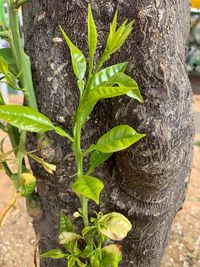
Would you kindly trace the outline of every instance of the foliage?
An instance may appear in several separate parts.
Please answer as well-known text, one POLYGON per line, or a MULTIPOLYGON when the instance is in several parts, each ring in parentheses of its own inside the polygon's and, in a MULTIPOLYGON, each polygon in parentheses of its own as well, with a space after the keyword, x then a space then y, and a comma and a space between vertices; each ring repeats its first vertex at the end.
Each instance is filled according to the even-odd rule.
MULTIPOLYGON (((18 5, 27 2, 22 0, 17 2, 9 0, 9 28, 3 30, 10 30, 13 35, 6 37, 10 44, 10 48, 0 51, 0 71, 2 75, 1 81, 5 82, 15 89, 23 92, 29 106, 6 105, 0 93, 0 119, 5 122, 0 124, 2 130, 7 133, 14 149, 10 152, 4 153, 2 148, 1 165, 12 180, 17 193, 29 199, 33 198, 35 193, 36 179, 25 164, 25 156, 30 157, 38 163, 42 165, 47 172, 52 173, 56 170, 56 166, 45 161, 33 152, 26 150, 26 132, 36 132, 38 138, 48 139, 45 133, 49 131, 54 131, 58 134, 70 140, 76 160, 77 172, 72 188, 80 200, 81 207, 73 216, 83 218, 84 226, 83 231, 78 231, 67 216, 63 214, 60 215, 60 231, 59 240, 64 249, 55 249, 42 254, 41 258, 50 257, 54 259, 66 258, 69 266, 116 267, 122 258, 120 245, 108 244, 109 239, 119 241, 126 237, 132 226, 128 219, 120 213, 114 212, 104 214, 95 212, 96 216, 89 217, 88 212, 88 201, 93 201, 98 205, 100 201, 100 195, 104 187, 102 180, 90 175, 115 152, 123 150, 132 145, 146 135, 135 132, 133 128, 127 125, 120 125, 111 129, 97 140, 96 144, 91 144, 84 152, 81 147, 82 127, 87 122, 94 107, 102 99, 126 95, 143 103, 143 100, 136 81, 124 73, 127 66, 127 61, 101 69, 103 65, 113 53, 120 49, 132 31, 133 21, 129 23, 125 21, 117 30, 117 12, 111 24, 105 50, 98 61, 94 60, 98 36, 90 5, 88 9, 88 38, 89 56, 88 65, 84 55, 69 38, 61 26, 60 29, 70 51, 73 71, 77 80, 80 98, 80 102, 73 119, 74 126, 72 135, 55 125, 44 115, 38 112, 31 76, 30 63, 22 47, 16 18, 18 5), (8 163, 10 153, 14 153, 18 169, 17 173, 12 173, 8 163), (89 167, 87 173, 83 171, 84 158, 89 155, 89 167)), ((16 201, 16 197, 11 201, 13 206, 16 201)), ((4 211, 2 222, 5 218, 6 212, 4 211)), ((1 37, 6 35, 0 33, 1 37)))

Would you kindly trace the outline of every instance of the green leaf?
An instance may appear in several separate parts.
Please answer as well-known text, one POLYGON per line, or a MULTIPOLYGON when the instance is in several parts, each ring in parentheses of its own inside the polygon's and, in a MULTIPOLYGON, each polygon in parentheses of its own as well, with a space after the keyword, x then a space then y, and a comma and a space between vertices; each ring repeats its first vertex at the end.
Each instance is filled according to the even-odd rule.
POLYGON ((0 118, 13 126, 14 126, 20 129, 31 132, 41 132, 41 133, 53 130, 60 135, 65 137, 69 139, 73 142, 73 139, 61 128, 57 126, 54 126, 52 122, 50 121, 48 117, 47 117, 41 113, 36 111, 29 107, 16 105, 1 105, 0 108, 0 118))
POLYGON ((75 74, 78 79, 78 80, 82 80, 84 78, 86 70, 86 60, 82 52, 73 44, 64 31, 60 25, 60 29, 63 36, 70 50, 71 54, 72 63, 73 69, 75 74))
POLYGON ((98 179, 94 177, 90 176, 82 175, 84 176, 79 176, 74 183, 72 187, 72 188, 75 193, 83 195, 88 198, 94 200, 98 205, 99 203, 99 197, 102 190, 104 186, 102 182, 98 179))
POLYGON ((60 228, 59 226, 60 233, 65 232, 73 232, 74 230, 73 226, 70 220, 67 216, 62 213, 60 215, 60 228))
POLYGON ((104 163, 110 156, 111 158, 112 153, 104 153, 100 151, 96 150, 91 154, 90 159, 90 169, 93 170, 97 167, 104 163))
POLYGON ((114 76, 110 78, 106 84, 106 86, 110 86, 116 84, 121 87, 126 87, 130 89, 130 90, 127 94, 128 96, 138 100, 139 101, 143 103, 143 99, 139 90, 138 83, 137 85, 136 81, 129 76, 121 72, 118 73, 114 75, 114 76))
MULTIPOLYGON (((76 260, 76 264, 77 262, 78 267, 84 267, 89 266, 87 264, 82 262, 81 260, 80 262, 80 260, 77 256, 76 260)), ((97 265, 96 267, 98 267, 97 265)))
POLYGON ((86 121, 87 121, 89 116, 93 110, 95 105, 96 105, 97 101, 95 102, 96 101, 90 102, 92 101, 87 101, 87 103, 86 101, 82 107, 81 105, 80 112, 80 121, 82 126, 86 121))
POLYGON ((0 57, 0 74, 1 72, 4 76, 4 78, 8 84, 10 86, 14 89, 16 89, 15 81, 15 77, 13 75, 9 70, 9 68, 8 64, 5 59, 1 56, 0 57))
POLYGON ((57 249, 53 249, 55 250, 51 250, 44 253, 39 256, 42 258, 49 258, 58 259, 63 258, 67 256, 67 254, 64 254, 61 250, 57 249))
POLYGON ((1 48, 0 51, 0 56, 4 58, 4 59, 7 63, 9 67, 14 73, 18 73, 18 69, 16 64, 15 59, 12 52, 11 48, 1 48))
POLYGON ((35 132, 44 132, 54 130, 55 127, 49 119, 44 115, 30 108, 25 106, 11 105, 4 105, 0 106, 0 119, 1 119, 14 126, 18 128, 26 131, 35 132))
POLYGON ((3 96, 0 90, 0 105, 4 105, 5 103, 4 98, 3 100, 3 96))
MULTIPOLYGON (((100 267, 99 257, 98 253, 96 253, 90 256, 90 263, 91 267, 100 267)), ((102 265, 100 266, 104 267, 106 266, 102 265)))
POLYGON ((68 261, 68 267, 75 267, 76 260, 75 260, 73 256, 71 256, 68 261))
POLYGON ((128 93, 130 90, 130 88, 126 87, 122 87, 114 86, 112 87, 99 87, 94 90, 91 90, 88 96, 88 100, 92 102, 96 102, 101 99, 108 98, 110 98, 123 95, 128 93))
POLYGON ((124 72, 127 66, 128 62, 124 62, 122 63, 118 63, 120 64, 113 65, 102 70, 95 74, 93 79, 92 80, 90 87, 90 89, 94 89, 95 88, 106 84, 112 76, 113 77, 116 73, 123 72, 124 72))
POLYGON ((139 134, 131 127, 127 125, 121 125, 115 127, 102 136, 98 141, 96 145, 96 150, 98 150, 104 153, 111 153, 125 149, 133 144, 146 135, 142 134, 139 134))
POLYGON ((55 132, 61 136, 68 138, 71 142, 74 142, 73 138, 68 134, 60 127, 58 126, 54 126, 54 128, 55 132))
POLYGON ((88 40, 89 52, 89 56, 91 60, 94 56, 96 50, 97 44, 97 32, 95 23, 93 17, 90 4, 88 6, 88 40))
POLYGON ((92 232, 95 233, 97 229, 96 226, 86 226, 88 227, 84 227, 82 231, 82 235, 84 236, 88 234, 89 232, 92 233, 92 232))

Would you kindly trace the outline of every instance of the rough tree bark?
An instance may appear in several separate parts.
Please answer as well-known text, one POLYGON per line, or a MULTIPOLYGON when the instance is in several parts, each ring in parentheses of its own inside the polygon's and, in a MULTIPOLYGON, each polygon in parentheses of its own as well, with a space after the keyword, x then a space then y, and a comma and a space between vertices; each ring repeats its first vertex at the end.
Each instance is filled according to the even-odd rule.
MULTIPOLYGON (((128 216, 134 225, 133 230, 123 242, 124 256, 123 262, 120 266, 158 267, 168 241, 171 224, 175 215, 181 207, 184 200, 191 167, 193 134, 192 97, 191 87, 185 69, 185 59, 189 29, 189 0, 168 1, 164 0, 108 0, 91 0, 92 7, 99 31, 99 39, 103 45, 109 23, 113 16, 115 10, 119 9, 120 19, 135 19, 135 28, 133 33, 126 44, 111 62, 127 60, 130 62, 129 71, 139 84, 145 100, 145 104, 140 104, 126 97, 118 98, 113 101, 102 101, 97 107, 94 114, 85 129, 83 144, 87 145, 89 141, 94 140, 108 129, 119 123, 126 123, 134 127, 141 133, 146 133, 147 137, 126 151, 119 153, 99 170, 98 175, 107 183, 103 198, 102 210, 109 211, 117 210, 128 216)), ((58 24, 62 25, 68 34, 86 54, 86 24, 87 0, 35 0, 26 5, 24 9, 25 46, 33 64, 33 78, 40 110, 57 124, 70 131, 72 115, 75 109, 78 97, 74 76, 71 71, 69 52, 59 33, 58 24)), ((72 214, 79 205, 69 187, 69 176, 75 173, 74 159, 68 142, 53 134, 48 134, 55 144, 47 153, 50 161, 58 164, 58 169, 55 175, 47 175, 38 166, 32 165, 38 180, 38 192, 43 208, 43 217, 34 219, 34 226, 40 241, 40 250, 44 251, 58 247, 58 215, 60 211, 64 211, 68 214, 72 214)), ((42 260, 41 267, 53 267, 64 266, 63 261, 42 260)), ((98 52, 104 47, 100 44, 98 52)))

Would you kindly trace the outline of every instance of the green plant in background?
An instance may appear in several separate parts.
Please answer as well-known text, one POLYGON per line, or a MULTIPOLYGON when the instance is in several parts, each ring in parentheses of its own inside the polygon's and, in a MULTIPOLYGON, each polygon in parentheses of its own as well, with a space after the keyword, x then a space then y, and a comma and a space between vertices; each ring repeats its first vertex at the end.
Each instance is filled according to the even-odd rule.
MULTIPOLYGON (((0 70, 2 74, 1 81, 5 82, 14 88, 23 92, 29 106, 5 105, 3 98, 0 94, 0 119, 8 124, 1 123, 2 130, 8 133, 14 150, 5 154, 2 149, 1 165, 12 180, 16 188, 16 192, 10 204, 14 203, 19 195, 32 198, 35 191, 36 179, 26 167, 24 157, 27 155, 42 165, 50 173, 55 170, 55 166, 46 162, 31 152, 25 150, 26 132, 37 132, 38 138, 45 137, 44 132, 53 131, 70 140, 76 160, 77 170, 72 189, 80 200, 81 207, 74 214, 75 218, 82 217, 84 224, 83 230, 77 232, 75 227, 64 213, 60 215, 60 233, 59 240, 64 250, 55 249, 42 254, 41 258, 49 257, 57 259, 65 257, 68 262, 68 266, 115 267, 121 260, 121 247, 117 244, 113 244, 111 240, 121 241, 125 237, 132 227, 128 219, 120 213, 114 212, 105 214, 88 210, 88 202, 93 201, 98 205, 100 201, 100 195, 104 185, 94 174, 95 169, 106 161, 113 153, 127 148, 142 138, 145 134, 139 134, 131 127, 127 125, 116 126, 100 137, 96 144, 92 144, 84 151, 81 146, 82 128, 87 121, 96 104, 102 99, 125 95, 143 102, 137 83, 130 77, 124 73, 127 66, 127 61, 101 69, 103 65, 125 42, 132 30, 133 22, 128 23, 125 21, 117 30, 117 12, 110 26, 110 30, 105 49, 97 63, 94 59, 97 43, 97 32, 90 5, 88 9, 88 37, 89 57, 88 64, 83 54, 72 42, 60 26, 62 34, 70 50, 73 70, 76 77, 80 98, 79 105, 73 118, 73 134, 69 134, 59 127, 54 125, 47 117, 38 112, 32 82, 30 62, 22 47, 17 20, 17 8, 26 1, 19 1, 9 0, 9 26, 4 25, 4 30, 0 32, 0 36, 7 39, 10 45, 9 49, 0 51, 0 70), (18 168, 18 173, 12 173, 8 165, 9 155, 14 152, 18 168), (89 157, 89 167, 86 172, 83 165, 85 157, 89 157), (91 212, 97 215, 90 217, 91 212)), ((10 209, 7 207, 3 212, 2 222, 10 209)))

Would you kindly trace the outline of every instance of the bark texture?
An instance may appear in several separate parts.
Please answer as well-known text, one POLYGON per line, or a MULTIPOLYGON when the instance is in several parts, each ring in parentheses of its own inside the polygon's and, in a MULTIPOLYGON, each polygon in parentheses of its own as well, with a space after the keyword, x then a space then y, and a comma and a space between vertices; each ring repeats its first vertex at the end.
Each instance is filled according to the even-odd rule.
MULTIPOLYGON (((106 187, 102 197, 103 203, 101 207, 103 211, 110 211, 117 210, 127 215, 134 225, 133 230, 123 242, 124 260, 120 266, 156 267, 160 266, 161 259, 168 241, 171 224, 175 215, 181 207, 184 200, 191 168, 193 135, 192 94, 191 87, 185 69, 185 60, 189 30, 189 0, 168 1, 164 0, 115 0, 111 1, 99 0, 92 0, 91 2, 98 28, 100 43, 97 55, 102 52, 108 26, 116 9, 119 9, 120 21, 126 18, 130 20, 135 19, 135 27, 134 32, 121 50, 113 59, 111 63, 127 60, 130 62, 128 71, 138 82, 145 100, 145 104, 140 104, 126 97, 117 98, 112 101, 102 101, 97 107, 89 122, 84 130, 83 145, 95 140, 110 128, 119 124, 129 124, 141 133, 147 133, 145 138, 127 150, 119 153, 100 169, 96 173, 106 182, 106 187)), ((69 52, 59 33, 58 24, 62 25, 68 34, 87 55, 86 40, 86 26, 87 0, 35 0, 25 5, 24 12, 25 46, 33 64, 33 78, 40 111, 44 113, 58 125, 69 131, 71 130, 72 116, 76 107, 78 95, 74 76, 71 71, 69 52)), ((33 164, 34 171, 38 178, 38 192, 43 208, 43 218, 34 218, 34 226, 40 241, 40 250, 44 251, 58 247, 58 217, 60 210, 72 215, 79 205, 69 187, 70 181, 69 176, 75 174, 75 162, 68 141, 51 133, 50 137, 54 142, 52 148, 46 152, 50 161, 57 164, 58 169, 55 175, 48 175, 41 169, 33 164)), ((42 260, 41 267, 64 267, 64 261, 42 260)))

